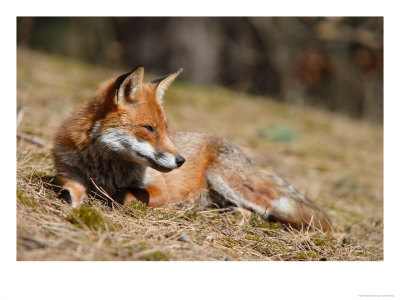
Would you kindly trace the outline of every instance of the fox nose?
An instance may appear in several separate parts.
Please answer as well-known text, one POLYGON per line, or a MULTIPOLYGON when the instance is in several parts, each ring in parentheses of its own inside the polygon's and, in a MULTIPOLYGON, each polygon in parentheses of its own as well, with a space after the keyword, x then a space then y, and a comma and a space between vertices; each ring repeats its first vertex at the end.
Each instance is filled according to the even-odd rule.
POLYGON ((177 156, 176 159, 176 163, 179 168, 185 161, 185 158, 181 156, 177 156))

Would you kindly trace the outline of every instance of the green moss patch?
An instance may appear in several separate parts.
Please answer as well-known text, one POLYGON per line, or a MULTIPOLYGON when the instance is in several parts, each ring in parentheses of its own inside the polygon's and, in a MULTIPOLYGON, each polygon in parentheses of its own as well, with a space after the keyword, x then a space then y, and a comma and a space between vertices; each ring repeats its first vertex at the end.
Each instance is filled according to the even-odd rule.
POLYGON ((338 244, 338 242, 335 237, 334 238, 331 234, 327 234, 315 233, 317 234, 313 234, 310 236, 310 240, 314 243, 314 245, 321 247, 336 247, 338 244))
POLYGON ((297 141, 299 139, 299 135, 295 130, 295 129, 289 126, 282 125, 280 126, 271 126, 267 127, 260 131, 260 136, 268 139, 269 140, 278 142, 282 142, 284 143, 297 141))
POLYGON ((169 257, 167 255, 160 251, 155 251, 144 255, 140 257, 139 256, 139 260, 153 261, 168 261, 169 259, 169 257))
POLYGON ((69 214, 68 213, 67 220, 73 224, 81 228, 86 228, 97 231, 99 230, 106 231, 117 231, 121 229, 121 225, 108 221, 106 221, 102 214, 94 207, 82 206, 77 208, 73 208, 69 214))

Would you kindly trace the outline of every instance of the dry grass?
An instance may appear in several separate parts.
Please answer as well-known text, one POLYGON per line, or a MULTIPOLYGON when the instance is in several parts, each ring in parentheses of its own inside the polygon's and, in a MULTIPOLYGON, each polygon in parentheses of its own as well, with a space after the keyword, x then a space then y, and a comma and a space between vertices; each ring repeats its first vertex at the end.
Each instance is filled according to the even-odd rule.
POLYGON ((71 110, 74 104, 91 94, 99 82, 119 73, 69 60, 42 54, 23 49, 18 49, 18 105, 27 109, 18 131, 41 138, 45 143, 43 149, 25 140, 18 140, 17 149, 17 260, 383 260, 383 166, 382 127, 311 109, 290 107, 261 98, 233 92, 216 87, 204 87, 178 82, 167 92, 166 109, 171 126, 176 129, 213 132, 244 148, 259 165, 283 177, 326 209, 335 229, 334 235, 286 231, 274 224, 267 223, 257 216, 235 211, 226 212, 215 210, 198 211, 195 206, 174 210, 149 209, 139 204, 119 209, 105 206, 99 200, 89 199, 84 207, 74 210, 57 200, 52 181, 55 173, 50 155, 51 138, 57 125, 71 110))

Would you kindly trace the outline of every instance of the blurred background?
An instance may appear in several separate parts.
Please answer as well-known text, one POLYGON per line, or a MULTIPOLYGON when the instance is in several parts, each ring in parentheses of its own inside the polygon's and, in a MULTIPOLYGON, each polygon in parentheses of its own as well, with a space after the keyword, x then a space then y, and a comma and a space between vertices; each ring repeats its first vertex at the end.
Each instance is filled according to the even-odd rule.
POLYGON ((221 85, 236 91, 265 96, 278 101, 301 106, 313 106, 332 111, 344 113, 355 118, 381 123, 383 118, 383 17, 337 17, 333 18, 315 17, 160 17, 153 18, 145 17, 83 17, 62 18, 58 17, 18 17, 17 22, 17 42, 19 46, 75 58, 99 65, 127 71, 140 63, 153 74, 160 75, 175 71, 179 67, 184 67, 183 80, 204 85, 221 85))

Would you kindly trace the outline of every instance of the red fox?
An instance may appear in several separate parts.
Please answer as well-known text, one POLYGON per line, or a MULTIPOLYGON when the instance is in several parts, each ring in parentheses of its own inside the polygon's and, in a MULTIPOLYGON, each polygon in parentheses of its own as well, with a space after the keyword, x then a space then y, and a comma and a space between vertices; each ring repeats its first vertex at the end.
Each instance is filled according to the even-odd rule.
POLYGON ((284 180, 260 170, 237 148, 223 139, 210 134, 200 133, 176 132, 168 130, 168 125, 162 105, 164 92, 183 70, 143 83, 144 67, 138 66, 130 72, 103 83, 94 95, 79 105, 69 118, 59 128, 55 137, 53 156, 57 172, 56 179, 61 188, 60 197, 70 201, 73 207, 80 205, 89 191, 100 187, 115 200, 124 204, 136 200, 142 201, 150 207, 164 207, 180 204, 200 197, 205 204, 221 207, 236 206, 258 213, 268 220, 287 224, 299 230, 309 228, 330 231, 331 227, 325 213, 306 197, 302 195, 284 180))

